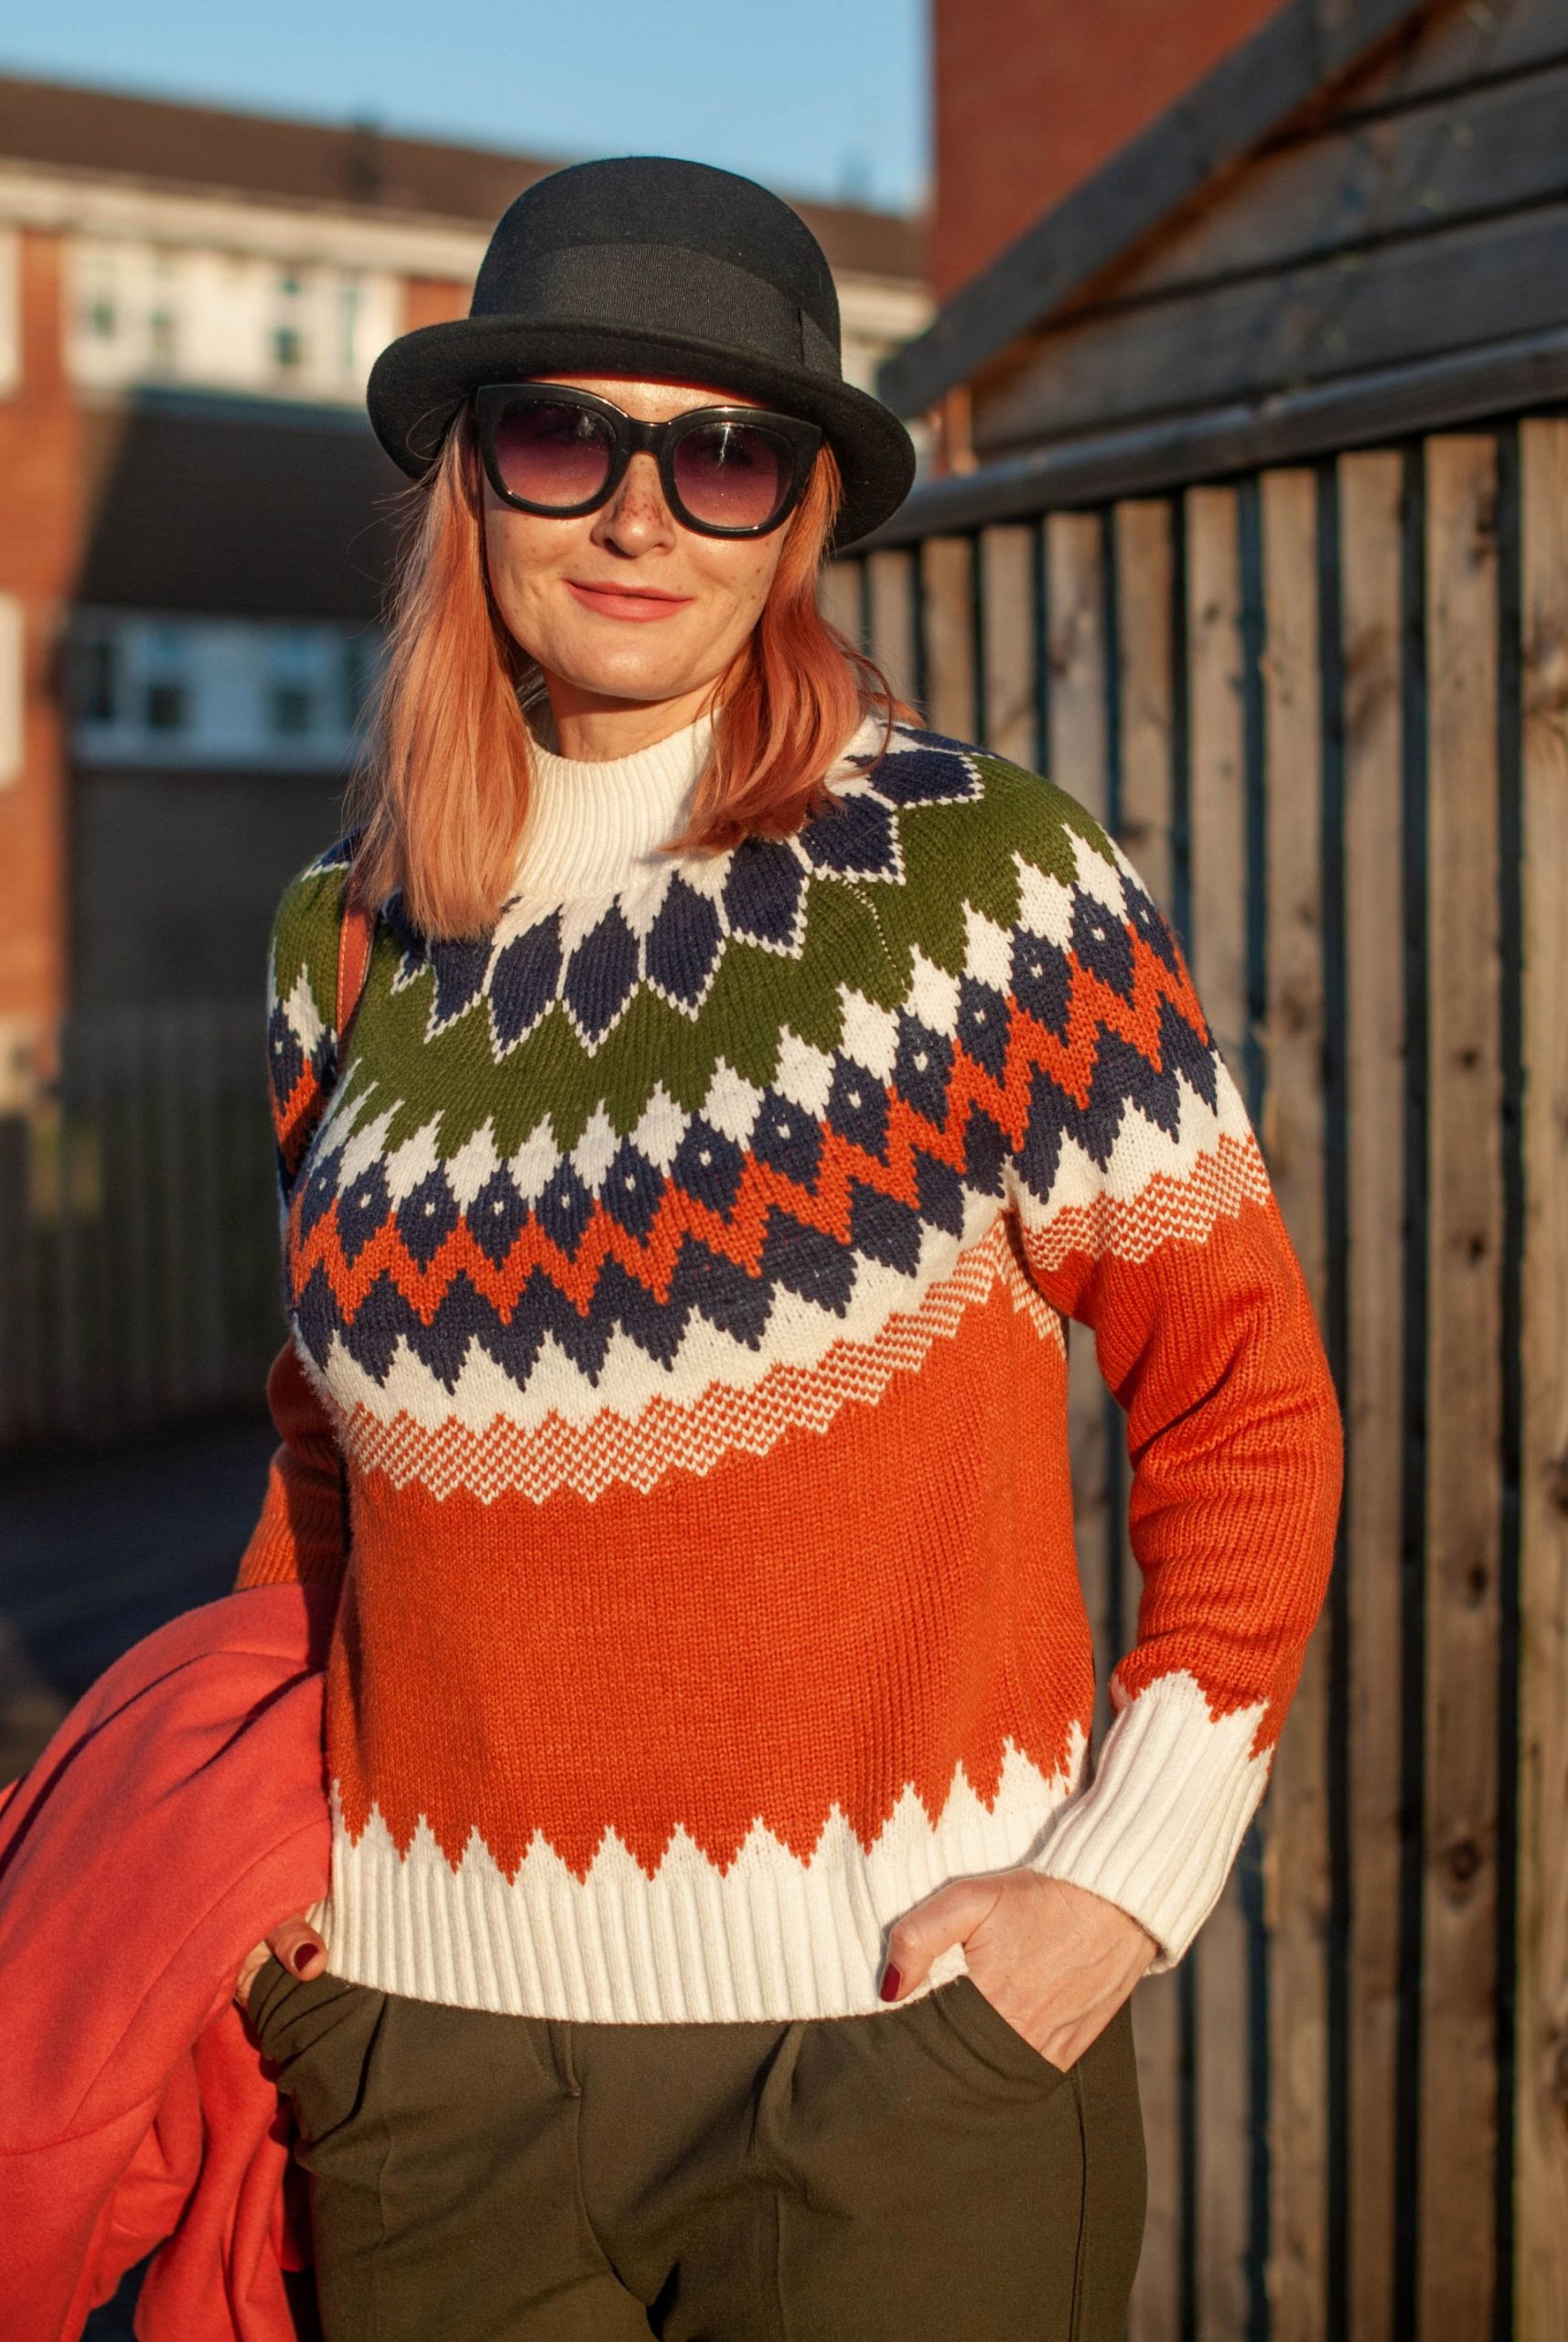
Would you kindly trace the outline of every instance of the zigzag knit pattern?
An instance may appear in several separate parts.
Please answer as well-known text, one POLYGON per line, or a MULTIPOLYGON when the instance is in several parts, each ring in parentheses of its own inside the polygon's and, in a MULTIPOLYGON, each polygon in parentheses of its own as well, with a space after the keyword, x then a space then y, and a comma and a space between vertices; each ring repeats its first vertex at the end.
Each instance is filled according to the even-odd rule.
POLYGON ((291 882, 273 933, 269 1041, 292 1349, 273 1379, 282 1445, 239 1583, 344 1576, 328 1692, 336 1850, 325 1926, 333 1971, 392 1991, 472 2006, 585 2018, 775 2018, 872 2011, 887 1926, 949 1877, 1026 1864, 1111 1896, 1178 1959, 1218 1896, 1256 1802, 1326 1579, 1338 1493, 1338 1418, 1310 1306, 1254 1138, 1165 921, 1117 845, 1062 791, 975 748, 911 728, 858 734, 803 828, 707 857, 654 852, 677 828, 708 736, 704 725, 642 757, 583 768, 544 754, 514 896, 478 942, 430 942, 394 895, 381 907, 364 1001, 335 1080, 334 981, 346 839, 291 882), (1113 1725, 1089 1783, 1094 1665, 1074 1552, 1065 1398, 1067 1320, 1086 1326, 1129 1420, 1133 1546, 1146 1580, 1135 1643, 1112 1677, 1113 1725))

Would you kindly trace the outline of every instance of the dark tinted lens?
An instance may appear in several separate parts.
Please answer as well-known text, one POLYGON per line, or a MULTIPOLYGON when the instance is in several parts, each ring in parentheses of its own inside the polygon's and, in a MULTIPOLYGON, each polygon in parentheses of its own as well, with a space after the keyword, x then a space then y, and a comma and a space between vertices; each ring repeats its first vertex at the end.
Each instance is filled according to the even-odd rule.
POLYGON ((677 440, 674 455, 674 481, 681 500, 694 520, 722 528, 746 529, 762 525, 778 513, 787 496, 792 475, 790 452, 785 442, 763 426, 722 421, 698 426, 677 440))
POLYGON ((504 415, 494 427, 496 466, 509 491, 532 502, 564 510, 585 504, 602 489, 611 467, 613 438, 607 421, 596 414, 566 403, 542 403, 521 406, 504 415))

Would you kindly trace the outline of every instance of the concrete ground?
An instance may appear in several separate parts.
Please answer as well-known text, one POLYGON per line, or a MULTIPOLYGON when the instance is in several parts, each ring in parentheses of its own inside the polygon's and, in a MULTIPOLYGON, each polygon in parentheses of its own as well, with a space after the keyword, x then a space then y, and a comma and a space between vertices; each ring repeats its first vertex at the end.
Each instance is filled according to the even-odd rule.
MULTIPOLYGON (((70 1705, 126 1649, 171 1617, 225 1593, 260 1507, 275 1433, 265 1415, 145 1435, 114 1447, 39 1449, 0 1456, 0 1783, 30 1765, 70 1705)), ((134 2283, 129 2281, 115 2300, 91 2315, 85 2330, 88 2342, 131 2342, 134 2283)))

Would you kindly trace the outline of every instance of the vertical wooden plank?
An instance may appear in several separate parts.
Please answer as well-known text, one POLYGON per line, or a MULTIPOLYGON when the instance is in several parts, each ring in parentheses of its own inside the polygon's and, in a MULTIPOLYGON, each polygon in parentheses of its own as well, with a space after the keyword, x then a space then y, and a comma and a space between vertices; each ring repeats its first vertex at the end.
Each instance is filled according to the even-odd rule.
MULTIPOLYGON (((1316 481, 1310 470, 1267 472, 1261 481, 1266 643, 1263 674, 1266 766, 1267 999, 1266 1086, 1262 1136, 1274 1189, 1320 1317, 1326 1301, 1325 1052, 1326 1017, 1321 835, 1323 779, 1317 594, 1316 481)), ((1270 2091, 1269 2111, 1271 2342, 1326 2342, 1326 2300, 1329 1856, 1326 1617, 1314 1633, 1276 1756, 1265 1813, 1265 1877, 1270 1925, 1270 2091)))
POLYGON ((1047 596, 1050 618, 1049 776, 1103 823, 1109 817, 1106 720, 1106 680, 1101 525, 1097 513, 1050 514, 1047 523, 1047 596))
POLYGON ((841 632, 856 649, 861 648, 861 562, 851 557, 827 563, 819 576, 818 608, 823 618, 841 632))
POLYGON ((907 549, 897 548, 868 554, 871 613, 870 652, 897 697, 912 704, 915 696, 915 554, 907 549))
MULTIPOLYGON (((1113 516, 1116 562, 1118 700, 1121 748, 1121 839, 1144 882, 1169 915, 1174 798, 1173 590, 1171 513, 1164 501, 1119 505, 1113 516)), ((1148 2172, 1148 2207, 1144 2244, 1129 2323, 1129 2342, 1180 2342, 1181 2263, 1181 2094, 1179 1976, 1172 1973, 1145 1980, 1134 1993, 1133 2014, 1148 2172)), ((1128 1554, 1122 1614, 1130 1628, 1136 1618, 1141 1580, 1128 1554)))
POLYGON ((1479 436, 1434 437, 1427 445, 1429 1050, 1425 1859, 1421 2077, 1421 2337, 1427 2342, 1490 2332, 1495 2248, 1498 1710, 1500 1536, 1502 1164, 1498 840, 1496 457, 1492 440, 1479 436))
POLYGON ((1402 1144, 1405 1061, 1402 930, 1401 456, 1381 452, 1347 456, 1338 466, 1345 723, 1344 784, 1348 1170, 1347 1476, 1345 1536, 1348 1616, 1349 2062, 1348 2298, 1351 2333, 1361 2342, 1398 2342, 1392 2329, 1400 1960, 1402 1628, 1398 1560, 1401 1536, 1402 1144))
MULTIPOLYGON (((1187 495, 1193 972, 1201 1001, 1233 1078, 1241 1082, 1246 1017, 1246 832, 1244 798, 1238 510, 1233 490, 1202 488, 1187 495)), ((1248 2133, 1251 2045, 1247 1935, 1239 1880, 1235 1873, 1193 1950, 1197 2109, 1197 2287, 1198 2342, 1234 2342, 1247 2332, 1250 2161, 1248 2133)))
POLYGON ((982 604, 984 620, 983 670, 986 746, 998 755, 1027 769, 1034 764, 1036 713, 1033 562, 1032 530, 1010 524, 986 529, 981 538, 982 604))
MULTIPOLYGON (((1055 514, 1047 521, 1047 595, 1049 613, 1049 776, 1102 822, 1108 818, 1109 789, 1102 560, 1100 520, 1092 513, 1055 514)), ((1111 1648, 1112 1497, 1106 1393, 1088 1336, 1076 1330, 1069 1341, 1069 1435, 1080 1575, 1094 1642, 1097 1679, 1102 1688, 1119 1653, 1111 1648)))
POLYGON ((939 733, 965 743, 974 741, 977 726, 974 662, 974 569, 972 543, 964 537, 926 539, 920 549, 920 589, 924 611, 927 710, 931 726, 939 733))
POLYGON ((1166 915, 1171 916, 1173 862, 1171 822, 1173 694, 1172 655, 1173 540, 1171 507, 1162 500, 1124 502, 1115 509, 1122 786, 1121 840, 1147 887, 1166 915))
POLYGON ((1568 423, 1552 419, 1521 425, 1523 695, 1523 1153, 1520 1767, 1517 2168, 1518 2264, 1515 2329, 1524 2342, 1552 2342, 1568 2332, 1568 423))

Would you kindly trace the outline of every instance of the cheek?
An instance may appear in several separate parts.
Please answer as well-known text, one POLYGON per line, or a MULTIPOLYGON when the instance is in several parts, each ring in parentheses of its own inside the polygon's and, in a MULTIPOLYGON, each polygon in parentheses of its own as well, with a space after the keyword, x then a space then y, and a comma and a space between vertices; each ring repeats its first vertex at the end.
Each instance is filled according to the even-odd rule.
POLYGON ((703 545, 701 565, 715 606, 727 605, 736 623, 754 624, 767 599, 778 566, 780 546, 777 541, 725 543, 712 539, 703 545))
POLYGON ((502 617, 527 651, 532 650, 521 630, 532 621, 537 624, 547 603, 548 586, 569 551, 563 542, 568 524, 540 520, 531 516, 492 507, 485 515, 486 560, 491 589, 502 617))

